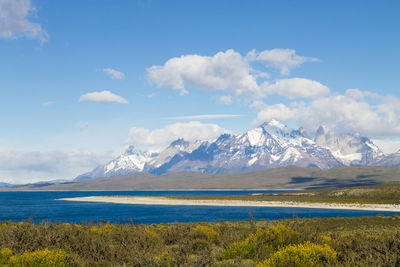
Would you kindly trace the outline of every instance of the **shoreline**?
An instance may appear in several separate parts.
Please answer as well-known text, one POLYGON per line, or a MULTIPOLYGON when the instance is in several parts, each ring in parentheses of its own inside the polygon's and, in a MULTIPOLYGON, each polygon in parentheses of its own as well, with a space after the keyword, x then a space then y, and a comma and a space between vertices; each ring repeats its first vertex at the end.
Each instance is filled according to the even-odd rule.
POLYGON ((87 197, 79 197, 55 199, 62 201, 93 202, 97 202, 117 204, 146 205, 186 206, 216 206, 239 207, 271 207, 294 208, 304 208, 327 209, 354 210, 388 211, 389 212, 400 212, 400 205, 390 204, 350 204, 328 203, 318 203, 296 202, 266 201, 227 200, 196 200, 174 199, 163 197, 136 197, 134 196, 130 197, 100 196, 91 196, 87 197))
POLYGON ((52 190, 40 190, 34 189, 12 190, 3 190, 4 188, 0 186, 0 192, 142 192, 165 191, 298 191, 307 190, 307 188, 275 188, 271 189, 265 188, 254 188, 244 189, 242 188, 238 189, 232 188, 234 189, 220 189, 216 188, 196 189, 143 189, 115 189, 116 190, 110 189, 99 189, 77 190, 60 190, 56 189, 52 190))

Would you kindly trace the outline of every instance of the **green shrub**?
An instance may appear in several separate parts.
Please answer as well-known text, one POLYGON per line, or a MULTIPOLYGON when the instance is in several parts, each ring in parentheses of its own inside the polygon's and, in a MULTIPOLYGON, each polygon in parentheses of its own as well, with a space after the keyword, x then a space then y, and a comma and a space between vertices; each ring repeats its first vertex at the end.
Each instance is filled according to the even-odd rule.
POLYGON ((311 267, 331 265, 337 263, 337 253, 332 248, 327 245, 319 245, 307 242, 303 244, 294 245, 290 245, 275 252, 270 258, 259 264, 260 267, 264 266, 273 267, 283 267, 287 266, 296 267, 311 267))

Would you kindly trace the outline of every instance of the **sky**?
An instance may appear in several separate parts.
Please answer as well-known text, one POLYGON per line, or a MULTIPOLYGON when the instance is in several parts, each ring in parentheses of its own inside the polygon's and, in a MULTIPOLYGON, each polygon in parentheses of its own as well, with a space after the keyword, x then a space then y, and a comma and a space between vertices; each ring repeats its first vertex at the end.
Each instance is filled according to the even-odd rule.
POLYGON ((198 139, 212 139, 225 132, 242 133, 265 121, 279 120, 294 128, 303 126, 311 135, 321 124, 338 133, 356 132, 369 137, 387 154, 400 150, 400 31, 400 1, 316 1, 277 0, 273 1, 205 0, 199 1, 127 0, 0 0, 0 166, 0 182, 21 183, 60 179, 71 179, 119 155, 129 144, 143 150, 158 151, 180 136, 190 141, 198 139))

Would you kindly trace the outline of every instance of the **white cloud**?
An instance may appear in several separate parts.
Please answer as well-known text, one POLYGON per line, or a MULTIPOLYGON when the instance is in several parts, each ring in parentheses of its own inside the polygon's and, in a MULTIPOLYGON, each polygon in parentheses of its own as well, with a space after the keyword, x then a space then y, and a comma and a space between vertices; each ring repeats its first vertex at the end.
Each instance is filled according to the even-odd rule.
POLYGON ((274 49, 270 50, 266 50, 259 52, 253 50, 248 53, 246 57, 249 61, 259 61, 266 62, 269 66, 280 70, 282 75, 288 75, 291 69, 299 66, 307 61, 318 61, 318 59, 301 56, 297 55, 295 50, 291 49, 274 49))
POLYGON ((316 98, 328 95, 330 91, 328 87, 316 81, 303 78, 292 78, 288 79, 282 79, 277 81, 273 84, 269 84, 265 83, 263 86, 268 94, 276 94, 280 95, 289 99, 302 98, 316 98))
POLYGON ((55 102, 53 101, 49 101, 41 103, 41 106, 44 107, 48 107, 54 105, 55 102))
POLYGON ((176 120, 198 120, 217 119, 236 118, 244 117, 242 115, 230 114, 205 114, 203 115, 184 116, 169 117, 165 119, 176 120))
POLYGON ((173 141, 179 138, 183 138, 188 141, 203 140, 208 140, 213 139, 224 133, 231 132, 226 130, 215 124, 206 124, 196 121, 190 121, 192 122, 178 123, 174 123, 158 129, 150 130, 143 128, 133 127, 130 129, 129 136, 126 142, 132 144, 140 149, 154 151, 159 151, 165 148, 173 141))
POLYGON ((125 74, 122 72, 109 68, 104 68, 103 71, 109 75, 112 79, 117 80, 121 80, 125 79, 125 74))
POLYGON ((263 94, 259 85, 257 84, 256 77, 250 73, 251 69, 246 59, 232 49, 225 52, 219 52, 213 56, 186 55, 169 59, 163 66, 153 66, 147 69, 148 78, 150 82, 157 84, 158 87, 167 87, 179 91, 181 95, 188 94, 187 87, 193 87, 208 91, 228 91, 237 96, 259 96, 263 94))
POLYGON ((232 102, 232 97, 229 95, 223 95, 225 96, 220 96, 219 99, 220 102, 224 104, 228 105, 232 104, 233 100, 232 102))
POLYGON ((285 79, 279 80, 272 84, 266 82, 270 77, 267 73, 250 67, 249 61, 260 61, 267 62, 269 67, 280 69, 282 73, 287 74, 290 69, 298 66, 307 61, 314 61, 317 59, 298 56, 294 50, 288 49, 280 49, 266 50, 259 53, 253 50, 244 57, 239 53, 231 49, 224 52, 218 52, 213 56, 185 55, 167 60, 164 65, 157 66, 153 66, 147 69, 148 80, 160 87, 172 88, 179 91, 180 95, 184 95, 188 93, 188 88, 194 88, 209 91, 223 91, 227 94, 219 98, 220 102, 226 104, 232 104, 232 97, 247 97, 255 99, 263 98, 270 94, 278 94, 283 95, 291 99, 299 97, 302 98, 315 98, 329 93, 329 88, 318 82, 307 79, 299 78, 285 79))
POLYGON ((158 95, 155 93, 150 93, 152 94, 148 94, 147 97, 151 99, 152 98, 158 95))
POLYGON ((274 119, 285 121, 295 121, 300 125, 311 131, 316 129, 320 125, 325 125, 329 128, 337 132, 358 132, 363 135, 375 138, 390 137, 400 136, 400 100, 396 98, 383 98, 379 104, 371 104, 362 99, 358 99, 347 95, 334 95, 316 99, 308 103, 304 102, 293 102, 289 105, 280 104, 268 105, 259 102, 253 103, 252 108, 257 111, 257 122, 267 121, 274 119))
POLYGON ((98 102, 107 104, 116 103, 122 104, 126 104, 129 102, 120 96, 112 93, 109 91, 102 91, 100 92, 91 92, 80 96, 79 101, 82 102, 98 102))
POLYGON ((83 131, 87 129, 89 125, 89 123, 87 122, 78 122, 75 126, 75 128, 79 130, 79 131, 83 131))
POLYGON ((389 154, 397 152, 400 150, 400 139, 396 138, 398 139, 372 139, 372 140, 385 154, 389 154))
POLYGON ((30 21, 29 18, 36 16, 36 9, 32 4, 30 0, 0 0, 0 38, 11 39, 15 39, 21 37, 26 37, 32 39, 38 39, 42 43, 47 42, 49 38, 49 34, 44 30, 40 24, 30 21))
POLYGON ((108 152, 90 152, 85 150, 75 149, 69 150, 60 150, 40 152, 38 151, 29 152, 13 150, 0 150, 0 181, 6 181, 16 183, 26 183, 57 179, 70 179, 89 171, 95 167, 108 161, 114 156, 108 152))
POLYGON ((346 93, 346 96, 356 99, 360 99, 368 97, 374 98, 378 98, 380 97, 379 94, 372 92, 366 91, 362 91, 358 89, 347 89, 345 95, 346 93))

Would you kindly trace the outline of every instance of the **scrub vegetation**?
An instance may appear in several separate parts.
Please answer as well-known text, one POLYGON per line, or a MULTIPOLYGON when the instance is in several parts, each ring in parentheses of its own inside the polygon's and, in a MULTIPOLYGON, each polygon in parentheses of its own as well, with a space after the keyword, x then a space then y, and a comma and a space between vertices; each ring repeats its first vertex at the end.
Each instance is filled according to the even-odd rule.
POLYGON ((400 266, 400 216, 375 216, 375 217, 292 219, 273 221, 255 221, 251 219, 246 222, 188 223, 176 223, 145 225, 100 223, 96 224, 43 223, 19 222, 21 223, 6 222, 0 223, 0 266, 400 266))

